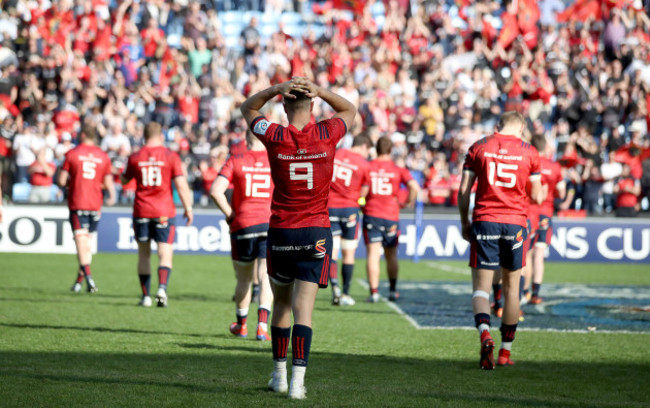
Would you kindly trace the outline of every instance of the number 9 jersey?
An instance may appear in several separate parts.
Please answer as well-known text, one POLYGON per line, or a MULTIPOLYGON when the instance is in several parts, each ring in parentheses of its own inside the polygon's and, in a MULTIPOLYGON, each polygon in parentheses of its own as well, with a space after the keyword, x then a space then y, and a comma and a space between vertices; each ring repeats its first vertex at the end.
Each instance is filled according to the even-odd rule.
POLYGON ((533 146, 517 137, 496 133, 478 141, 471 146, 465 159, 463 171, 471 172, 476 175, 477 187, 472 222, 483 221, 518 225, 525 228, 529 201, 527 194, 527 182, 540 178, 540 158, 538 152, 533 146))
POLYGON ((230 226, 230 231, 235 232, 245 228, 261 224, 268 224, 271 213, 270 209, 273 186, 271 179, 271 172, 266 151, 249 151, 242 154, 235 154, 230 157, 219 172, 219 176, 225 178, 233 184, 233 194, 231 206, 235 215, 234 219, 230 226))
POLYGON ((271 169, 271 175, 275 186, 272 197, 270 228, 287 228, 294 229, 308 227, 330 227, 328 208, 328 200, 333 170, 333 164, 337 144, 347 131, 345 123, 341 118, 333 118, 313 124, 309 124, 300 130, 291 125, 285 127, 268 121, 263 117, 258 117, 251 122, 251 130, 266 147, 271 169))
POLYGON ((149 147, 145 146, 130 156, 124 176, 128 180, 136 178, 136 197, 135 195, 133 218, 157 218, 164 217, 173 218, 177 214, 173 200, 172 182, 175 177, 184 176, 179 156, 163 146, 149 147))

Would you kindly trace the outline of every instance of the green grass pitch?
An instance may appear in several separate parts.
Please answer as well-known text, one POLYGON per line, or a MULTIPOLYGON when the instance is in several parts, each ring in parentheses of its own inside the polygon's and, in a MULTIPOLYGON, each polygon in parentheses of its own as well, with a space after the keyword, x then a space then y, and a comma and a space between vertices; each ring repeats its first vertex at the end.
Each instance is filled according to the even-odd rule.
MULTIPOLYGON (((354 407, 633 407, 650 406, 650 359, 648 334, 604 333, 519 332, 512 351, 517 366, 485 372, 478 368, 478 334, 472 330, 417 330, 385 303, 369 304, 361 302, 367 295, 360 283, 353 283, 353 296, 360 302, 352 308, 332 308, 329 289, 320 292, 316 305, 312 351, 306 378, 309 399, 299 402, 287 401, 286 397, 265 391, 272 367, 270 342, 234 338, 227 330, 234 317, 234 305, 231 299, 235 282, 230 260, 224 257, 176 255, 169 291, 169 308, 136 308, 139 294, 135 254, 98 254, 93 261, 93 274, 101 292, 92 295, 70 293, 76 268, 74 255, 4 254, 0 255, 0 407, 120 407, 124 406, 227 407, 341 406, 354 407)), ((650 285, 647 265, 549 264, 545 281, 556 282, 650 285)), ((401 262, 401 278, 411 280, 469 280, 469 276, 437 269, 424 262, 417 263, 401 262)), ((355 269, 355 278, 365 277, 363 261, 355 269)), ((443 262, 455 268, 464 268, 463 262, 443 262)), ((252 327, 256 321, 255 305, 250 312, 252 327)))

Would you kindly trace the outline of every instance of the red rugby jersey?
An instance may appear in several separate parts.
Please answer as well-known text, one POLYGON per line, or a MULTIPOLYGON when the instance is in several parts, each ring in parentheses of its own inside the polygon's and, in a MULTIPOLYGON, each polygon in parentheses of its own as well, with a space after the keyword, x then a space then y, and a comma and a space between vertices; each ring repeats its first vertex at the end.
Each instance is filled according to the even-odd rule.
POLYGON ((370 188, 366 200, 366 204, 363 210, 365 215, 393 221, 398 221, 400 207, 398 199, 398 193, 401 184, 406 184, 413 179, 410 173, 407 169, 399 167, 392 161, 386 160, 372 160, 369 165, 370 188))
POLYGON ((150 147, 145 146, 130 156, 125 173, 126 179, 136 179, 136 192, 133 216, 137 218, 145 218, 174 217, 176 213, 173 197, 172 182, 174 178, 183 175, 180 158, 176 153, 162 146, 150 147))
POLYGON ((271 209, 270 227, 277 228, 330 227, 329 216, 327 207, 330 187, 333 171, 333 163, 337 144, 347 131, 345 123, 341 118, 334 118, 313 124, 309 124, 300 131, 292 125, 285 127, 268 121, 263 117, 257 117, 251 124, 251 130, 266 146, 271 168, 271 174, 274 186, 271 209))
POLYGON ((541 180, 542 186, 548 185, 548 194, 544 202, 540 206, 531 201, 531 206, 538 215, 544 215, 548 217, 552 217, 554 212, 554 200, 558 196, 556 187, 559 182, 563 180, 561 172, 561 166, 557 163, 545 157, 540 156, 541 180))
POLYGON ((471 146, 465 159, 464 171, 471 171, 476 175, 477 183, 473 221, 485 221, 519 225, 525 228, 529 202, 526 190, 526 185, 529 179, 532 181, 540 178, 540 160, 538 152, 533 146, 514 136, 495 133, 494 135, 483 138, 476 142, 471 146))
POLYGON ((97 146, 91 145, 81 144, 66 153, 62 169, 69 173, 68 192, 68 205, 70 210, 100 211, 103 201, 102 189, 105 176, 111 174, 111 163, 109 158, 103 150, 97 146))
POLYGON ((359 207, 358 201, 360 197, 360 192, 362 187, 369 184, 369 176, 368 174, 369 162, 360 155, 347 149, 337 149, 334 160, 334 169, 329 197, 329 208, 346 208, 359 207))
POLYGON ((224 177, 233 185, 233 194, 231 206, 235 214, 235 218, 229 227, 232 232, 255 225, 268 223, 271 215, 271 202, 273 186, 271 178, 271 170, 266 151, 249 151, 245 153, 231 156, 220 171, 219 176, 224 177))

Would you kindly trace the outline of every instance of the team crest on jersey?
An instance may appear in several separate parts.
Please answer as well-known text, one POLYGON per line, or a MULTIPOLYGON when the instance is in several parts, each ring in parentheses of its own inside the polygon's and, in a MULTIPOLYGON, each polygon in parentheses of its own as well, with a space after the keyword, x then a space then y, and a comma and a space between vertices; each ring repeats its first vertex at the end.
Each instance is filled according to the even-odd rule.
POLYGON ((253 131, 255 133, 261 134, 265 134, 265 133, 268 128, 270 124, 269 122, 263 119, 260 119, 255 125, 253 131))
POLYGON ((256 162, 255 165, 257 167, 262 167, 264 164, 260 162, 256 162))
POLYGON ((508 150, 506 149, 500 149, 499 152, 499 154, 507 154, 508 152, 508 150))
POLYGON ((305 149, 298 149, 297 152, 297 154, 306 154, 307 152, 307 150, 305 149))

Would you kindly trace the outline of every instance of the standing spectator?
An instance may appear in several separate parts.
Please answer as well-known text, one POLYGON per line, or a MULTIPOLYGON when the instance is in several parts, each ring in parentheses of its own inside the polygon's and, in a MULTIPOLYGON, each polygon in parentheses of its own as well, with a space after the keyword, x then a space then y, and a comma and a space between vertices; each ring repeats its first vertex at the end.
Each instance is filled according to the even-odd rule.
POLYGON ((614 188, 615 180, 621 175, 623 166, 619 162, 615 161, 615 151, 610 151, 608 155, 608 161, 602 164, 600 168, 601 177, 603 178, 602 190, 604 211, 607 213, 611 213, 615 207, 615 201, 614 188))
POLYGON ((16 168, 15 179, 14 179, 16 183, 21 183, 28 182, 29 178, 28 169, 31 164, 35 162, 36 156, 33 146, 35 145, 37 137, 35 134, 35 128, 28 126, 15 136, 12 144, 12 148, 14 152, 16 168))
POLYGON ((48 161, 46 148, 41 148, 36 155, 36 159, 28 168, 28 172, 30 176, 30 182, 32 186, 29 196, 29 203, 46 203, 51 201, 53 180, 53 177, 56 170, 56 166, 52 161, 48 161))
POLYGON ((616 195, 616 217, 635 217, 638 212, 638 198, 641 193, 640 181, 632 176, 630 167, 627 163, 623 163, 621 176, 618 178, 614 187, 614 192, 616 195))
POLYGON ((116 118, 111 122, 109 131, 101 142, 101 149, 105 151, 112 158, 116 157, 119 151, 125 149, 129 155, 131 151, 130 141, 127 136, 123 133, 123 121, 116 118))

